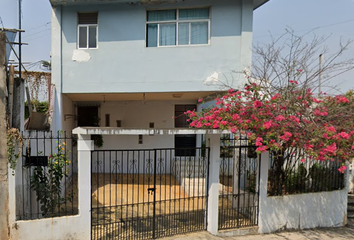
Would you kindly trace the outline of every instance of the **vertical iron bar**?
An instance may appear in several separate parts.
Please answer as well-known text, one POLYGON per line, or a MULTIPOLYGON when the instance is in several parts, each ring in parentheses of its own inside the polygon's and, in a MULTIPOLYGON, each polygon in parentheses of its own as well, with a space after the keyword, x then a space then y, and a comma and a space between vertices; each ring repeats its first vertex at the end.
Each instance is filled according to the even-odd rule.
POLYGON ((242 154, 241 147, 239 149, 239 157, 238 174, 238 182, 237 189, 238 187, 237 191, 238 192, 237 201, 237 227, 239 227, 239 219, 240 203, 240 183, 241 167, 241 159, 242 155, 240 154, 242 154))
MULTIPOLYGON (((259 199, 260 189, 259 191, 260 187, 260 179, 261 173, 260 175, 261 171, 261 155, 259 155, 258 158, 258 181, 257 196, 257 207, 256 222, 257 226, 258 224, 259 208, 259 199)), ((266 184, 268 184, 267 182, 266 184)))
POLYGON ((205 220, 204 228, 206 231, 207 227, 208 211, 208 204, 209 198, 208 200, 209 195, 208 191, 209 185, 210 165, 210 147, 208 147, 207 150, 207 165, 206 174, 205 191, 204 195, 205 201, 205 220))
MULTIPOLYGON (((156 214, 156 192, 152 192, 154 193, 153 202, 153 239, 157 238, 156 237, 156 232, 155 234, 156 228, 155 222, 156 214)), ((157 162, 156 153, 156 149, 154 149, 154 188, 156 191, 156 160, 157 162)))
MULTIPOLYGON (((120 220, 123 224, 123 196, 124 192, 123 194, 124 178, 123 180, 124 174, 124 151, 121 151, 121 198, 122 198, 120 210, 121 214, 120 220)), ((122 225, 122 223, 120 228, 121 232, 121 235, 124 235, 122 225)))

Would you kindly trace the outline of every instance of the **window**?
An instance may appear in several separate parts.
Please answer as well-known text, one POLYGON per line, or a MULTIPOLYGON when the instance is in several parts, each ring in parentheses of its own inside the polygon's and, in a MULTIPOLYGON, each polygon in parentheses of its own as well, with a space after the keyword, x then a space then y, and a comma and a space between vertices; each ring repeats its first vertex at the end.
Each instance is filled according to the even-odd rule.
POLYGON ((81 49, 97 48, 98 24, 97 26, 98 18, 98 14, 99 13, 96 12, 92 13, 78 13, 78 48, 81 49))
POLYGON ((209 44, 210 13, 209 8, 199 8, 197 9, 188 9, 166 10, 147 11, 147 27, 146 46, 149 47, 172 46, 181 46, 203 44, 209 44))
MULTIPOLYGON (((181 135, 175 135, 175 149, 176 147, 175 154, 177 156, 195 156, 196 150, 195 152, 196 142, 196 135, 194 134, 185 134, 181 135)), ((196 109, 196 105, 176 105, 175 108, 175 127, 178 128, 188 128, 189 126, 189 122, 187 122, 187 116, 183 113, 189 110, 191 110, 191 111, 196 109)))
POLYGON ((87 127, 95 127, 99 126, 98 107, 96 106, 78 106, 77 112, 78 114, 78 126, 87 127))

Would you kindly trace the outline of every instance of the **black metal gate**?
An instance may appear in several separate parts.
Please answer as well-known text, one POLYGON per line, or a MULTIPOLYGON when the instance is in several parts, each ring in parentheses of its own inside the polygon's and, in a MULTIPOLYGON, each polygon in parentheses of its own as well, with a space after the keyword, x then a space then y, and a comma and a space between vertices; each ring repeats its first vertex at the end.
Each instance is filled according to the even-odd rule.
POLYGON ((254 146, 250 146, 247 135, 241 135, 237 136, 231 135, 224 135, 221 139, 221 147, 220 184, 221 184, 219 196, 219 224, 218 229, 227 229, 254 226, 258 225, 259 188, 260 156, 257 156, 254 146))
POLYGON ((92 151, 92 204, 92 239, 151 239, 202 230, 206 229, 207 189, 209 166, 209 148, 194 148, 192 149, 110 150, 92 151))

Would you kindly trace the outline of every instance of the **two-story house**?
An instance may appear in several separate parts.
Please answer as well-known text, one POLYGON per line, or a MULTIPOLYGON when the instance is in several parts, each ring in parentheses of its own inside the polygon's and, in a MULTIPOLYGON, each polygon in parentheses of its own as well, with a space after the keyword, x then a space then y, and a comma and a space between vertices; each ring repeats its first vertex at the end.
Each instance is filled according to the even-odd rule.
MULTIPOLYGON (((183 112, 197 108, 197 100, 225 90, 226 86, 239 87, 246 81, 240 72, 251 65, 252 31, 253 11, 268 0, 81 0, 50 0, 52 7, 52 81, 55 86, 54 114, 51 129, 69 131, 78 126, 96 126, 146 129, 151 128, 171 128, 188 127, 183 112)), ((105 136, 103 148, 138 148, 196 146, 196 139, 194 135, 164 136, 126 136, 120 138, 105 136)))

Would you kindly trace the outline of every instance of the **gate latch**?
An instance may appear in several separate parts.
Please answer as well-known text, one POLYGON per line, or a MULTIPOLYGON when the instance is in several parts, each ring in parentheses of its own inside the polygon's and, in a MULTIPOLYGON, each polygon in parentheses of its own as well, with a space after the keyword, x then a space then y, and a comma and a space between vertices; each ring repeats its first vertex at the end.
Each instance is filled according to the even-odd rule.
POLYGON ((156 189, 157 188, 148 188, 148 193, 149 195, 153 195, 156 189))

